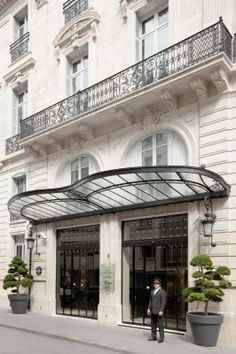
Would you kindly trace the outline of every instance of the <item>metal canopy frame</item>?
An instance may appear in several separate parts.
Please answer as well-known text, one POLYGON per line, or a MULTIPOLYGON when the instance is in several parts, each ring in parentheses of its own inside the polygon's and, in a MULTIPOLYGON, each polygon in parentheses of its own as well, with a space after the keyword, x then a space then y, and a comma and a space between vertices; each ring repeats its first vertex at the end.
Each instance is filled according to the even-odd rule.
POLYGON ((209 170, 202 168, 186 166, 152 166, 148 167, 133 167, 118 169, 96 173, 84 178, 69 186, 51 189, 29 191, 17 195, 11 198, 8 203, 8 208, 11 214, 19 218, 27 219, 36 224, 91 215, 110 213, 140 208, 157 206, 183 202, 188 202, 210 198, 227 197, 230 192, 230 187, 221 176, 209 170))

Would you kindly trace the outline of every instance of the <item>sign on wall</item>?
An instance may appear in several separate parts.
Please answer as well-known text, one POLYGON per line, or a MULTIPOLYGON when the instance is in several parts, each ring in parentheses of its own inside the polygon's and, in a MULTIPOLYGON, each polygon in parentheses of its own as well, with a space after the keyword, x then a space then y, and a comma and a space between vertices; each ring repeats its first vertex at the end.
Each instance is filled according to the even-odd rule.
POLYGON ((101 289, 109 292, 113 292, 115 289, 115 264, 101 264, 100 273, 100 283, 101 289))

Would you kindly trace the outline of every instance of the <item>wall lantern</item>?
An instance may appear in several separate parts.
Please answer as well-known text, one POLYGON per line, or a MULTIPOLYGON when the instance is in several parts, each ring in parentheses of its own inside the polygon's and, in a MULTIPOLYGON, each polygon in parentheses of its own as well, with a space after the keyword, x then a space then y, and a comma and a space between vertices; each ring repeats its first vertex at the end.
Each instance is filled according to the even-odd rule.
POLYGON ((206 209, 206 213, 204 213, 204 218, 201 219, 201 221, 203 228, 203 236, 206 237, 210 237, 211 239, 211 246, 214 247, 216 246, 216 242, 213 242, 213 227, 216 220, 216 216, 212 211, 212 200, 207 198, 205 198, 204 203, 206 209))
POLYGON ((33 225, 29 223, 28 225, 27 223, 27 231, 28 237, 26 238, 27 246, 28 249, 31 250, 33 249, 35 240, 33 237, 33 233, 35 229, 33 225))

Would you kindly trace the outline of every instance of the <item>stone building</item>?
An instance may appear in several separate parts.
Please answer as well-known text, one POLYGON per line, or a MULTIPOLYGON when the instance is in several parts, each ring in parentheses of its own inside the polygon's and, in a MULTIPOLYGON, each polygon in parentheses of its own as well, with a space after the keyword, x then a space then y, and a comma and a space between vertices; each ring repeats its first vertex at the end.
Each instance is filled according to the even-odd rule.
MULTIPOLYGON (((232 0, 69 0, 65 2, 58 0, 0 0, 0 242, 0 282, 5 274, 10 257, 20 255, 28 262, 30 253, 25 244, 31 227, 35 241, 32 256, 31 270, 35 280, 31 293, 31 310, 36 313, 56 314, 94 318, 104 323, 150 325, 146 309, 153 277, 161 277, 167 292, 166 328, 170 331, 186 331, 186 306, 181 295, 182 289, 191 281, 189 260, 200 251, 211 255, 216 264, 224 264, 230 267, 233 287, 226 292, 224 303, 211 307, 225 315, 220 340, 227 343, 235 343, 236 234, 236 200, 235 196, 236 156, 236 108, 234 51, 233 34, 236 30, 236 2, 232 0), (204 237, 200 219, 211 204, 217 217, 212 237, 204 237)), ((0 289, 0 305, 8 306, 6 292, 0 289)))

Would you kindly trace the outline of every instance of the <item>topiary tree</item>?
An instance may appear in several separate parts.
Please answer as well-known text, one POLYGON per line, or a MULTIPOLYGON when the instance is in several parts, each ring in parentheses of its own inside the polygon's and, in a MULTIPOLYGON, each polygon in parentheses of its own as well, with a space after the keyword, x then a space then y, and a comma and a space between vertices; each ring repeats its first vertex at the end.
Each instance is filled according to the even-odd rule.
POLYGON ((204 315, 208 315, 208 305, 210 301, 215 302, 222 302, 223 300, 224 293, 222 290, 230 287, 232 283, 225 279, 225 275, 226 276, 230 275, 230 270, 227 266, 222 266, 214 267, 211 258, 205 254, 200 254, 195 256, 190 263, 193 266, 198 268, 198 270, 192 273, 192 277, 195 279, 193 287, 189 287, 184 289, 182 293, 184 297, 187 301, 191 303, 197 301, 205 303, 204 315))
POLYGON ((16 256, 17 257, 14 257, 9 265, 8 273, 5 277, 3 281, 3 289, 14 288, 10 291, 13 293, 19 294, 20 287, 26 288, 31 286, 33 282, 33 277, 32 275, 28 273, 27 265, 21 258, 16 256))

